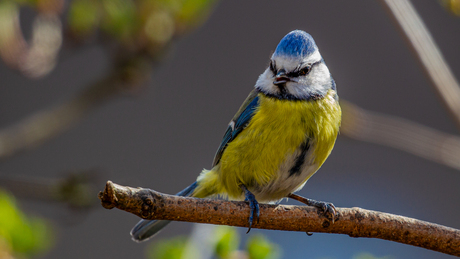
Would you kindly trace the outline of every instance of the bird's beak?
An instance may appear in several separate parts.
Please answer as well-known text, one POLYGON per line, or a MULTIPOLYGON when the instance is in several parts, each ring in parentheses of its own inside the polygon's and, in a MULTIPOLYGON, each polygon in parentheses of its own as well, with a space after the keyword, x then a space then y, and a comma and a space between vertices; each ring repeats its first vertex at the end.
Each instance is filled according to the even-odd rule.
POLYGON ((285 83, 292 80, 286 75, 286 71, 283 69, 281 69, 277 74, 273 83, 274 84, 276 85, 285 83))

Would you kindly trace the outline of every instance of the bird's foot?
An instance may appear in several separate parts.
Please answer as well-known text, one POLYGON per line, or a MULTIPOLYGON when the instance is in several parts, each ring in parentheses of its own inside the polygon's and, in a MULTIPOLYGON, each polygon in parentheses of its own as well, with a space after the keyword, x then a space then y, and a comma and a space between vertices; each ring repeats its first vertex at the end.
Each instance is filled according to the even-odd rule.
POLYGON ((254 194, 253 194, 243 185, 241 185, 242 190, 245 192, 245 201, 248 202, 249 202, 250 211, 249 220, 249 228, 247 232, 248 233, 250 232, 254 218, 256 218, 257 223, 259 220, 260 211, 259 210, 259 204, 255 198, 254 194))
POLYGON ((322 210, 324 215, 328 218, 330 218, 333 224, 335 221, 336 216, 337 218, 337 211, 335 207, 332 203, 330 203, 308 199, 309 200, 309 204, 307 204, 307 205, 316 207, 322 210))
POLYGON ((333 224, 338 216, 337 211, 335 207, 332 203, 330 203, 309 199, 296 194, 289 194, 288 197, 294 199, 307 205, 316 207, 323 211, 323 215, 331 219, 331 220, 333 224))

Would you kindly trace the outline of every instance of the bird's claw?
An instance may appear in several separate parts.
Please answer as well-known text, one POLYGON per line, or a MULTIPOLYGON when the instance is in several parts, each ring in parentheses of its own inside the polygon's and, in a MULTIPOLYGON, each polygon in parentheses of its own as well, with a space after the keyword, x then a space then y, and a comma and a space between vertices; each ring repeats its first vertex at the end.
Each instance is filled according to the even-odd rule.
POLYGON ((337 216, 337 211, 335 207, 332 203, 321 202, 317 202, 321 204, 321 208, 323 211, 323 215, 327 217, 327 218, 331 218, 332 223, 334 223, 337 216))
POLYGON ((335 207, 332 203, 323 202, 310 199, 294 194, 290 193, 287 197, 292 198, 305 204, 309 206, 313 206, 318 208, 318 209, 322 210, 324 216, 331 219, 331 220, 333 224, 338 216, 338 215, 337 211, 335 207))
POLYGON ((257 224, 259 221, 260 212, 259 208, 259 204, 254 196, 243 184, 241 188, 245 191, 245 201, 249 203, 250 210, 249 221, 248 219, 249 227, 247 233, 249 233, 252 227, 252 224, 255 217, 257 224))

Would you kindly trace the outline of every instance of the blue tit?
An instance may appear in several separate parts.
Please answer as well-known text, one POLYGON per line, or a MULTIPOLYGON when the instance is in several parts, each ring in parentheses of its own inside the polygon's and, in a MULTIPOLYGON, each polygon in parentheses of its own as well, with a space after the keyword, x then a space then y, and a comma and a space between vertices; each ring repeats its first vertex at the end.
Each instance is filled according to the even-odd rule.
MULTIPOLYGON (((259 77, 253 89, 229 124, 214 159, 211 170, 203 170, 194 183, 176 195, 202 198, 206 197, 221 196, 234 200, 246 200, 250 205, 249 228, 251 228, 253 220, 259 216, 259 202, 265 203, 276 202, 288 197, 298 200, 308 205, 315 206, 335 216, 335 209, 332 204, 304 198, 293 193, 302 188, 310 177, 321 167, 333 149, 339 130, 341 119, 341 109, 339 105, 336 85, 311 35, 301 30, 296 30, 289 33, 281 40, 272 56, 268 67, 259 77)), ((132 239, 140 242, 148 239, 167 225, 170 221, 158 220, 141 220, 131 231, 132 239)))

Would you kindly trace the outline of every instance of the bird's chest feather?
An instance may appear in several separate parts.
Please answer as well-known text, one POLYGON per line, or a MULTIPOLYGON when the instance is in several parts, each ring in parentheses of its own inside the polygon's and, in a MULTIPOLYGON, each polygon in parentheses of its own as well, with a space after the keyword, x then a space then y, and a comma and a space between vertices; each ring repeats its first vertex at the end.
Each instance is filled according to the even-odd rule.
POLYGON ((306 181, 320 166, 329 154, 335 141, 340 119, 331 118, 331 114, 337 113, 340 118, 340 108, 334 99, 327 96, 323 100, 305 101, 293 101, 270 98, 260 94, 260 104, 249 124, 227 147, 220 162, 220 178, 230 197, 236 197, 242 193, 238 185, 243 184, 257 193, 259 188, 261 192, 273 192, 280 189, 296 189, 306 181))

